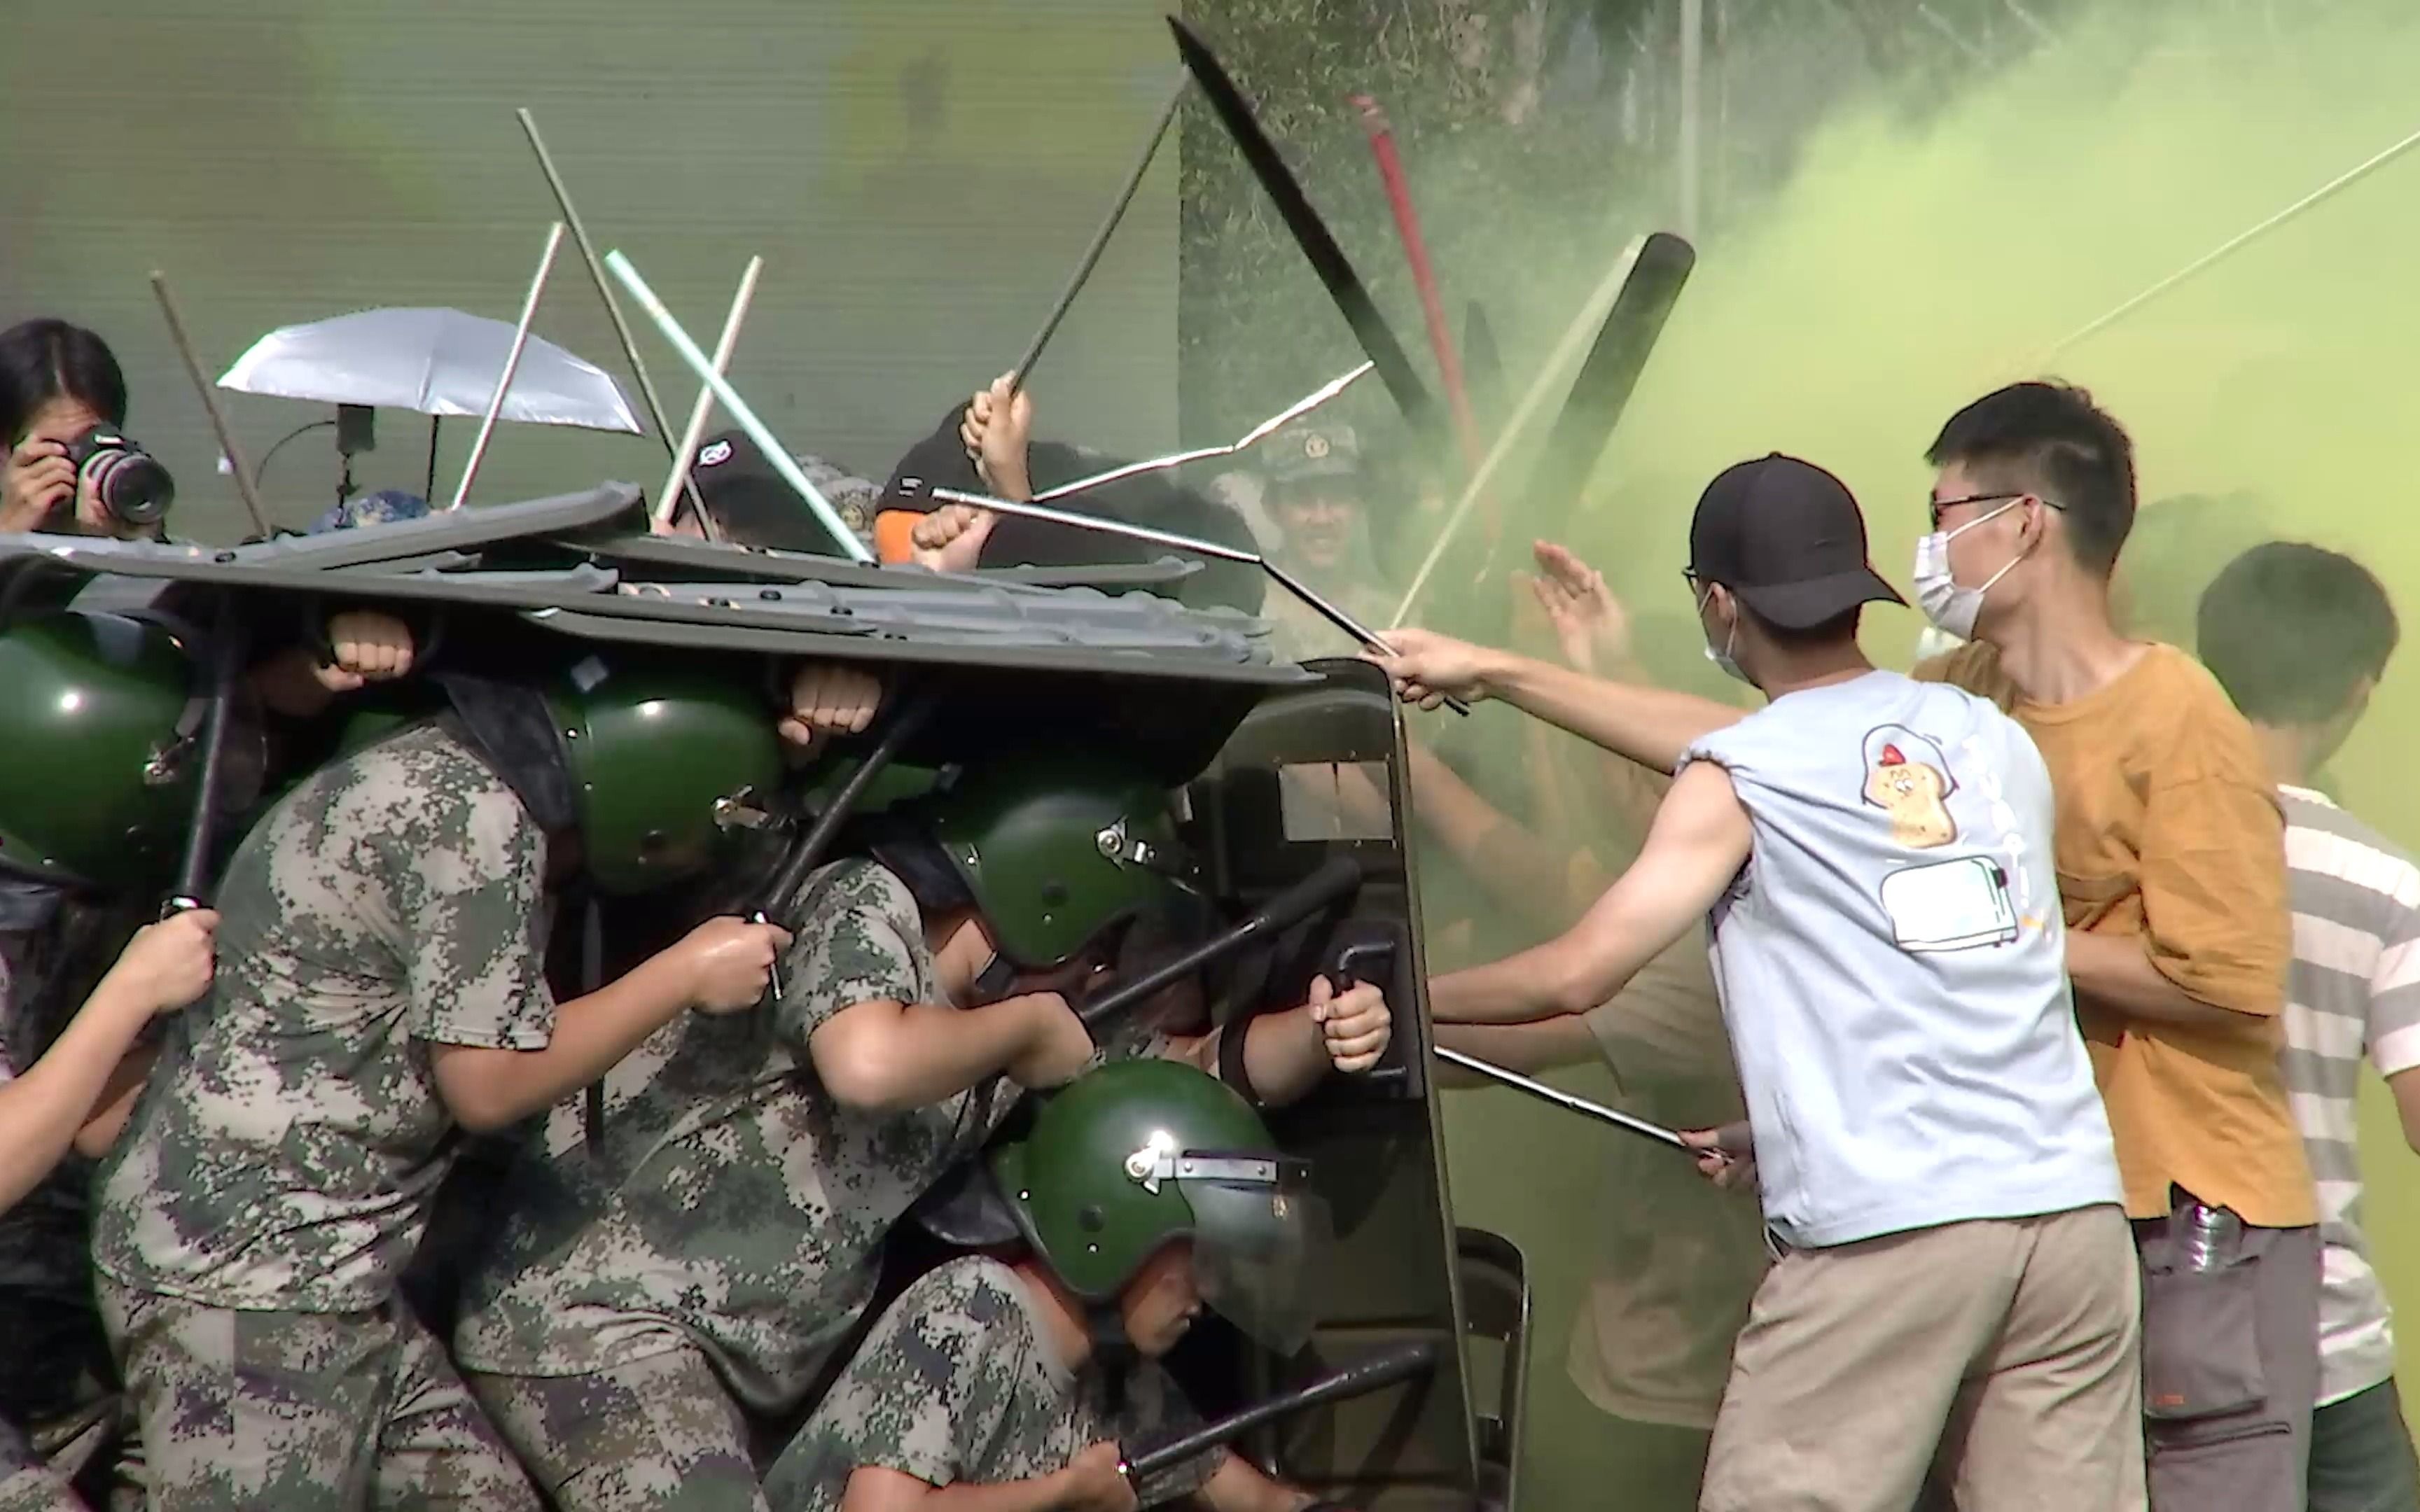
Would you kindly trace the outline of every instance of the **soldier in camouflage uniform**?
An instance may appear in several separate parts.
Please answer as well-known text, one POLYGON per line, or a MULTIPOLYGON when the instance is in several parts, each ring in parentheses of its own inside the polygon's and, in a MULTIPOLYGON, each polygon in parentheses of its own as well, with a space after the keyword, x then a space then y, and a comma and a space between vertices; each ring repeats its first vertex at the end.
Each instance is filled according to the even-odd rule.
MULTIPOLYGON (((1186 898, 1167 793, 1148 777, 1106 756, 1036 755, 988 762, 877 826, 875 854, 821 868, 805 884, 779 1003, 754 1015, 669 1029, 610 1080, 605 1137, 594 1146, 559 1117, 546 1156, 521 1163, 505 1238, 473 1284, 455 1345, 471 1384, 551 1497, 569 1512, 759 1504, 746 1413, 776 1417, 799 1406, 819 1366, 872 1299, 884 1233, 941 1174, 981 1148, 1024 1088, 1058 1084, 1101 1055, 1163 1054, 1217 1059, 1215 1035, 1176 1040, 1134 1022, 1111 1029, 1099 1051, 1065 998, 1110 959, 1130 926, 1158 927, 1186 898)), ((1332 1064, 1363 1071, 1384 1051, 1388 1028, 1383 998, 1369 987, 1334 998, 1318 983, 1313 1005, 1255 1020, 1242 1059, 1264 1096, 1296 1096, 1332 1064)))
POLYGON ((64 1483, 73 1474, 97 1497, 109 1484, 116 1439, 115 1368, 94 1298, 87 1199, 92 1165, 123 1124, 155 1052, 151 1014, 194 999, 207 980, 213 914, 200 910, 146 928, 170 881, 194 800, 197 764, 189 717, 197 667, 163 619, 75 609, 22 619, 0 634, 0 742, 11 754, 0 827, 0 1418, 25 1431, 0 1433, 0 1509, 79 1505, 64 1483), (31 1446, 38 1440, 61 1452, 58 1467, 37 1467, 31 1446))
POLYGON ((465 711, 411 727, 318 771, 278 803, 244 841, 220 887, 219 974, 211 1000, 188 1016, 188 1044, 163 1063, 103 1178, 95 1245, 103 1309, 144 1432, 153 1508, 399 1506, 448 1501, 504 1509, 535 1504, 526 1481, 395 1287, 462 1130, 497 1130, 550 1106, 686 1010, 726 1012, 757 1001, 783 933, 717 918, 600 990, 556 1008, 542 973, 550 898, 575 872, 598 892, 638 893, 712 866, 724 849, 716 801, 781 780, 783 758, 761 693, 696 667, 589 662, 515 706, 559 743, 534 755, 465 711), (578 795, 574 821, 551 834, 537 822, 545 779, 578 795))
POLYGON ((909 1508, 937 1488, 996 1487, 1000 1508, 1079 1508, 1116 1512, 1188 1496, 1218 1512, 1295 1512, 1315 1504, 1310 1495, 1269 1479, 1230 1450, 1218 1447, 1137 1487, 1121 1446, 1169 1437, 1194 1426, 1180 1391, 1155 1363, 1178 1342, 1205 1301, 1281 1353, 1300 1348, 1307 1319, 1294 1304, 1291 1284, 1317 1222, 1318 1203, 1243 1098, 1193 1069, 1159 1061, 1102 1067, 1046 1100, 1029 1128, 990 1153, 991 1201, 1008 1210, 1023 1246, 1009 1260, 974 1254, 946 1262, 913 1284, 887 1312, 767 1478, 767 1499, 777 1512, 839 1512, 842 1507, 909 1508))

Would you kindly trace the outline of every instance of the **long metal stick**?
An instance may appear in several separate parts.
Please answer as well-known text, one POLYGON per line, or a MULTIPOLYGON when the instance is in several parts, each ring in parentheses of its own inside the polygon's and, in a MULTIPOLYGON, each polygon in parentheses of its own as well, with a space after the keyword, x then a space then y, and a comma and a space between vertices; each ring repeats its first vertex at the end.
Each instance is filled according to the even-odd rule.
POLYGON ((1090 277, 1139 191, 1178 111, 1190 80, 1190 75, 1181 70, 1141 153, 1050 313, 1010 374, 1010 393, 1017 393, 1090 277))
POLYGON ((1560 1090, 1492 1063, 1443 1046, 1433 1046, 1433 1054, 1438 1058, 1560 1107, 1650 1138, 1694 1155, 1700 1153, 1669 1129, 1560 1090))
MULTIPOLYGON (((640 390, 643 400, 658 434, 668 449, 668 458, 675 457, 674 434, 668 416, 635 342, 635 338, 617 300, 594 244, 528 109, 520 108, 515 113, 565 221, 569 227, 640 390)), ((703 504, 692 484, 690 488, 691 506, 703 516, 703 504)))
POLYGON ((269 536, 270 527, 258 494, 256 479, 234 438, 191 342, 178 306, 163 272, 155 270, 148 276, 175 345, 207 412, 222 451, 227 459, 240 499, 260 536, 269 536))
POLYGON ((2164 278, 2100 317, 2085 325, 2043 350, 2033 363, 2040 366, 2163 294, 2179 285, 2282 224, 2316 205, 2420 144, 2420 131, 2414 131, 2180 270, 2164 278))
POLYGON ((627 288, 667 340, 737 424, 765 453, 768 461, 802 500, 849 559, 866 565, 876 564, 874 555, 862 545, 756 413, 721 375, 714 371, 709 356, 700 349, 623 254, 616 250, 606 253, 603 263, 627 288))
POLYGON ((487 408, 466 460, 464 471, 447 510, 459 509, 465 502, 486 452, 519 366, 566 228, 561 221, 552 223, 541 260, 530 285, 495 390, 487 408))
POLYGON ((1473 474, 1394 611, 1390 627, 1402 626, 1458 531, 1535 413, 1543 407, 1557 379, 1596 331, 1631 271, 1647 241, 1642 236, 1632 240, 1576 315, 1501 431, 1490 452, 1473 474))
MULTIPOLYGON (((937 502, 964 504, 991 511, 1158 545, 1256 567, 1366 648, 1386 656, 1394 655, 1394 650, 1379 634, 1259 553, 1143 526, 939 486, 929 494, 937 502)), ((1468 704, 1450 696, 1442 702, 1458 714, 1468 715, 1468 704)))
POLYGON ((1365 362, 1264 420, 1230 444, 1195 449, 1124 465, 1036 492, 1034 501, 1047 502, 1100 487, 1125 478, 1236 454, 1249 449, 1277 430, 1328 402, 1375 367, 1374 363, 1365 362))
MULTIPOLYGON (((689 479, 694 455, 713 409, 714 396, 712 389, 702 384, 686 427, 675 449, 670 473, 655 503, 654 527, 659 532, 670 524, 675 501, 689 479)), ((713 371, 725 377, 763 266, 762 256, 752 256, 744 271, 712 357, 713 371)), ((718 533, 713 521, 702 508, 694 513, 702 532, 711 540, 718 533)))

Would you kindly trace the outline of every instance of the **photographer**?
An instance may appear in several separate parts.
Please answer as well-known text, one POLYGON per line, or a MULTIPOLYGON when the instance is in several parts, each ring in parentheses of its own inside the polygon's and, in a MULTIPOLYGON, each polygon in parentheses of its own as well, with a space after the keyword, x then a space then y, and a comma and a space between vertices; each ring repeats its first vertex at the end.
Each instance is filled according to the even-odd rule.
POLYGON ((117 434, 128 408, 125 378, 111 350, 97 333, 57 319, 31 319, 0 333, 0 438, 8 451, 0 467, 0 532, 45 531, 154 539, 173 489, 164 471, 117 434), (96 440, 116 441, 118 465, 112 471, 86 462, 96 440), (114 470, 132 487, 104 487, 101 480, 114 470))

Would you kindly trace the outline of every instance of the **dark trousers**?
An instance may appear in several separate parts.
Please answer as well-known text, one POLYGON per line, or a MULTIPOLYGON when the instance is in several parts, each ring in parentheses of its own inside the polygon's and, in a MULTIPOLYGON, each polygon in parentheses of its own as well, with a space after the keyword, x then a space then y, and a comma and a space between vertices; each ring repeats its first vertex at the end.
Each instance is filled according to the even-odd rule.
POLYGON ((2395 1381, 2391 1380, 2316 1410, 2313 1416, 2308 1477, 2309 1512, 2420 1512, 2420 1470, 2395 1381))
POLYGON ((2183 1264, 2181 1222, 2154 1218, 2133 1224, 2142 1268, 2144 1404, 2149 1499, 2153 1512, 2295 1512, 2302 1505, 2319 1372, 2317 1335, 2321 1250, 2317 1227, 2277 1229, 2245 1227, 2236 1254, 2218 1270, 2195 1273, 2183 1264))

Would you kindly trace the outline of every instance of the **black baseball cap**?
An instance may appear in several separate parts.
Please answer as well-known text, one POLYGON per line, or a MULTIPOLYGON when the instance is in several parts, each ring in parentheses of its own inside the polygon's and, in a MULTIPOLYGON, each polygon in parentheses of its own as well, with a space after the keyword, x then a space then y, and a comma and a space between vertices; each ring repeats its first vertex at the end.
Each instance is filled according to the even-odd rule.
POLYGON ((1724 585, 1759 618, 1785 629, 1809 629, 1869 601, 1905 602, 1871 567, 1862 513, 1848 487, 1833 474, 1806 461, 1776 453, 1727 468, 1711 482, 1699 500, 1690 532, 1691 571, 1699 581, 1724 585))
MULTIPOLYGON (((751 438, 733 429, 704 440, 694 456, 690 477, 707 512, 725 539, 738 545, 818 555, 835 555, 838 548, 830 534, 751 438)), ((794 458, 854 532, 863 535, 870 528, 873 486, 817 457, 794 458)))

